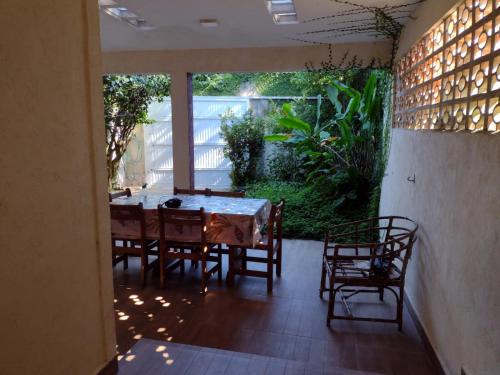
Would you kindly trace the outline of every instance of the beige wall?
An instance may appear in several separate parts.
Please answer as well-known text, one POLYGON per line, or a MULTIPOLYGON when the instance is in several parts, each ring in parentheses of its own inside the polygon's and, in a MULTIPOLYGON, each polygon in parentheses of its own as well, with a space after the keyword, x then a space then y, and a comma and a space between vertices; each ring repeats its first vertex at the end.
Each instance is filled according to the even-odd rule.
POLYGON ((381 213, 404 215, 416 220, 420 224, 419 237, 409 269, 406 292, 422 323, 438 356, 449 374, 458 374, 462 365, 473 375, 497 375, 500 364, 500 331, 498 321, 500 313, 500 186, 500 137, 486 134, 467 134, 424 132, 396 129, 393 131, 389 164, 382 188, 381 213), (406 180, 415 174, 415 184, 406 180))
POLYGON ((0 242, 1 246, 0 279, 2 286, 2 299, 0 311, 0 374, 94 374, 115 355, 113 302, 104 153, 104 131, 102 113, 100 50, 97 1, 75 0, 30 1, 2 0, 0 4, 0 130, 0 180, 0 242))
MULTIPOLYGON (((229 49, 216 49, 194 50, 109 52, 103 53, 103 74, 122 73, 170 73, 172 78, 171 94, 172 98, 172 114, 173 122, 172 126, 173 140, 174 186, 189 188, 190 181, 189 133, 187 74, 196 72, 289 71, 305 70, 305 62, 312 62, 316 67, 320 67, 320 62, 328 59, 328 48, 324 46, 306 46, 300 47, 229 49)), ((355 54, 358 59, 368 63, 374 58, 385 62, 390 59, 391 44, 385 41, 374 43, 340 44, 333 46, 334 61, 339 62, 347 51, 351 52, 350 58, 355 54)))
MULTIPOLYGON (((500 199, 500 137, 494 135, 411 131, 393 128, 389 163, 382 189, 381 214, 398 214, 411 217, 420 223, 419 239, 409 269, 406 292, 447 374, 459 374, 462 365, 470 375, 491 375, 500 373, 500 331, 498 321, 500 313, 500 199), (416 174, 416 184, 406 180, 416 174)), ((402 35, 399 54, 405 53, 415 41, 455 5, 456 0, 441 0, 425 2, 416 13, 416 20, 409 22, 402 35)))
MULTIPOLYGON (((231 49, 179 50, 110 52, 103 53, 103 73, 151 73, 166 72, 170 73, 179 72, 233 72, 252 71, 256 72, 267 71, 290 71, 305 70, 305 62, 312 62, 320 68, 320 62, 328 59, 328 48, 324 46, 305 46, 301 47, 290 47, 231 49)), ((373 58, 379 58, 384 62, 389 61, 391 44, 386 41, 373 43, 337 44, 332 47, 335 61, 340 62, 345 53, 349 50, 351 58, 355 55, 360 59, 367 63, 373 58)))

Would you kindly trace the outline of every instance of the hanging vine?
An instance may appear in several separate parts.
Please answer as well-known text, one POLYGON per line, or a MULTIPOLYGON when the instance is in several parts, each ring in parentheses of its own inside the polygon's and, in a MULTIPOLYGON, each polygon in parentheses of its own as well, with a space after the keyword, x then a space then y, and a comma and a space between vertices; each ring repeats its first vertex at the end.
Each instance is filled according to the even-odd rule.
POLYGON ((347 0, 330 0, 336 3, 345 5, 351 8, 328 15, 307 20, 302 22, 303 24, 318 25, 330 20, 335 21, 318 29, 298 33, 291 39, 306 43, 328 45, 329 54, 327 60, 320 63, 320 68, 316 68, 312 63, 306 63, 306 67, 309 71, 314 70, 328 70, 358 68, 362 66, 392 69, 397 51, 404 20, 412 18, 411 13, 414 7, 426 0, 415 0, 401 5, 367 6, 347 0), (329 40, 352 35, 361 35, 384 39, 390 39, 392 43, 391 56, 389 61, 384 63, 379 59, 374 59, 367 64, 355 55, 349 58, 349 51, 344 55, 339 63, 334 63, 331 43, 318 40, 318 36, 329 40))

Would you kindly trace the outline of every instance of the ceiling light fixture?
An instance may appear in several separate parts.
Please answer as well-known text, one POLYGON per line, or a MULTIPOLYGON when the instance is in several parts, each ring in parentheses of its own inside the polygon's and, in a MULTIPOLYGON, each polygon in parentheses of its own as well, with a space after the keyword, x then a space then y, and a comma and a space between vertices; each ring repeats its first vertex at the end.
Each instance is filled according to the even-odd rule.
POLYGON ((130 25, 142 31, 148 31, 156 29, 156 27, 149 25, 146 20, 140 17, 136 14, 125 7, 119 6, 116 1, 112 0, 99 0, 99 5, 102 10, 107 14, 112 17, 125 22, 130 25))
POLYGON ((275 24, 281 25, 284 24, 294 24, 299 23, 293 0, 266 0, 268 12, 270 13, 275 24))
POLYGON ((280 13, 286 13, 295 12, 295 8, 294 5, 293 0, 268 0, 267 2, 267 6, 268 10, 271 14, 280 13))
POLYGON ((218 20, 216 19, 200 19, 199 23, 200 21, 201 26, 211 28, 218 27, 219 25, 218 20))

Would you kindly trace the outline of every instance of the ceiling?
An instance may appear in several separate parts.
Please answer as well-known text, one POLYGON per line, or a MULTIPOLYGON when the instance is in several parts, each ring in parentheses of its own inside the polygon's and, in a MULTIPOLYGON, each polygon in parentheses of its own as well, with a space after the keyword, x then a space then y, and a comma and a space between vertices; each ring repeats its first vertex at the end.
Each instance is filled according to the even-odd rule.
MULTIPOLYGON (((351 30, 353 26, 372 21, 372 13, 358 13, 359 8, 354 9, 355 14, 337 14, 344 11, 354 10, 352 6, 338 3, 332 0, 295 0, 295 7, 300 23, 289 25, 275 25, 267 10, 265 0, 115 0, 119 5, 127 8, 146 20, 149 25, 154 26, 155 30, 145 31, 137 29, 100 11, 101 36, 102 50, 107 51, 186 49, 269 47, 283 46, 306 45, 310 42, 330 43, 359 42, 377 40, 376 36, 351 30), (219 25, 215 28, 202 27, 198 21, 202 18, 217 18, 219 25), (302 34, 313 31, 326 29, 336 28, 337 31, 312 34, 302 34), (334 15, 335 17, 320 20, 310 21, 315 18, 334 15), (347 33, 338 29, 348 27, 347 33)), ((351 2, 368 6, 395 6, 414 3, 418 0, 351 0, 351 2)), ((417 5, 411 5, 391 10, 391 15, 399 17, 397 22, 404 23, 408 19, 403 11, 413 11, 417 5)))

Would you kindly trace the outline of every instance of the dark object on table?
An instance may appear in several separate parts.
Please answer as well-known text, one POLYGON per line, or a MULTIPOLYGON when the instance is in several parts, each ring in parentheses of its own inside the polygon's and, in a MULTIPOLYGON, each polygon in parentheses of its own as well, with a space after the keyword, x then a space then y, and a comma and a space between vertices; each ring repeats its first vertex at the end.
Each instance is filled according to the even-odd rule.
POLYGON ((178 208, 181 206, 182 200, 181 200, 177 198, 173 198, 168 200, 163 204, 167 207, 170 208, 178 208))

